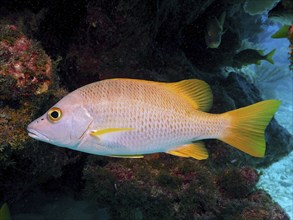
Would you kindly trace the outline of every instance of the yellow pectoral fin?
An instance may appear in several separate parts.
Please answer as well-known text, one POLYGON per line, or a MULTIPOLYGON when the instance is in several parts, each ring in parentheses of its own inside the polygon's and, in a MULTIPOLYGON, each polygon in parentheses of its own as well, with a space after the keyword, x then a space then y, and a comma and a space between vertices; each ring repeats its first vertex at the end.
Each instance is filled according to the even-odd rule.
POLYGON ((122 158, 142 158, 145 156, 141 155, 108 155, 109 157, 122 158))
POLYGON ((133 128, 104 128, 106 129, 95 130, 94 129, 91 133, 92 136, 99 137, 105 134, 106 134, 114 132, 119 132, 133 130, 133 128))
POLYGON ((183 145, 169 151, 167 151, 167 153, 175 156, 184 157, 191 157, 200 160, 207 159, 208 157, 208 153, 203 143, 204 142, 197 142, 195 143, 194 143, 183 145))

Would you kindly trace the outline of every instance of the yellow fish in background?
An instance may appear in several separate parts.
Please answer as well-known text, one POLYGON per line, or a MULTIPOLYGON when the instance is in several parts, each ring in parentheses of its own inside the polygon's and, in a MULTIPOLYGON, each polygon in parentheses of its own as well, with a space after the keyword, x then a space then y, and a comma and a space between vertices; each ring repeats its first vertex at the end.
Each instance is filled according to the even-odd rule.
POLYGON ((210 88, 204 81, 193 79, 172 83, 166 83, 132 79, 110 79, 93 83, 80 88, 72 92, 63 98, 43 115, 28 125, 28 134, 33 138, 59 146, 93 154, 116 157, 141 158, 145 154, 163 152, 182 157, 192 157, 199 160, 208 158, 208 153, 201 139, 219 139, 255 157, 263 157, 265 153, 265 147, 264 130, 281 103, 277 100, 271 100, 263 101, 253 105, 221 114, 214 114, 206 113, 212 105, 212 93, 210 88))

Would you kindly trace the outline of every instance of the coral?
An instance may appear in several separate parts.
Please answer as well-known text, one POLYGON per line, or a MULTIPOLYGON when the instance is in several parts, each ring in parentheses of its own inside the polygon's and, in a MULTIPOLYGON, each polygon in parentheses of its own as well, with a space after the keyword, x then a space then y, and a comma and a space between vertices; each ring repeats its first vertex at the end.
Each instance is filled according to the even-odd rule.
POLYGON ((0 202, 4 201, 13 202, 17 200, 31 187, 42 183, 53 177, 58 177, 62 175, 61 168, 74 159, 70 156, 58 151, 61 149, 48 150, 48 148, 39 147, 38 142, 32 141, 27 134, 26 127, 42 111, 42 107, 47 108, 62 97, 67 92, 59 88, 53 73, 54 69, 54 64, 39 44, 29 39, 14 25, 6 25, 0 24, 0 30, 0 101, 0 176, 1 180, 0 187, 0 202), (54 91, 49 88, 54 88, 54 91))
POLYGON ((241 220, 258 219, 269 219, 270 215, 270 214, 269 210, 262 207, 257 206, 253 206, 251 207, 247 207, 242 211, 240 215, 242 217, 238 218, 241 220))
POLYGON ((259 176, 256 170, 252 168, 248 167, 243 167, 240 169, 235 168, 227 169, 221 174, 219 178, 218 183, 222 192, 227 196, 231 197, 232 198, 241 198, 245 197, 254 190, 257 182, 258 182, 259 176))
POLYGON ((41 94, 47 92, 52 80, 52 64, 51 60, 41 48, 38 44, 33 41, 28 39, 15 25, 0 25, 0 72, 1 92, 0 99, 17 99, 28 96, 41 94))
POLYGON ((257 203, 248 204, 245 208, 241 210, 241 212, 233 217, 233 219, 245 220, 256 219, 265 219, 284 220, 289 220, 289 218, 287 214, 280 210, 280 207, 276 204, 270 202, 265 204, 255 204, 257 203))
POLYGON ((200 220, 225 218, 226 219, 262 219, 252 217, 261 217, 282 216, 286 219, 286 214, 275 204, 267 193, 261 190, 256 190, 256 186, 259 176, 255 169, 250 167, 232 168, 211 171, 209 163, 206 163, 184 158, 178 158, 166 155, 161 155, 159 159, 155 157, 134 160, 128 159, 106 159, 102 157, 94 156, 89 157, 83 173, 83 177, 85 181, 84 198, 97 202, 99 207, 103 207, 109 209, 111 219, 195 219, 200 220))
POLYGON ((210 179, 212 174, 204 166, 193 160, 177 159, 177 163, 174 163, 175 158, 166 157, 160 158, 160 164, 157 159, 137 160, 123 160, 113 159, 99 166, 100 160, 93 157, 92 156, 84 170, 84 176, 86 183, 84 191, 86 198, 93 199, 105 207, 109 207, 113 218, 118 219, 129 219, 136 215, 142 215, 144 219, 157 219, 161 218, 168 219, 172 218, 183 219, 188 218, 194 215, 203 216, 213 214, 207 211, 216 204, 215 185, 210 179))
MULTIPOLYGON (((25 105, 18 109, 19 110, 7 107, 0 108, 0 130, 2 131, 0 134, 0 148, 2 153, 8 146, 9 145, 10 150, 14 150, 19 148, 23 148, 22 144, 28 140, 28 137, 25 131, 27 123, 29 123, 32 118, 31 115, 30 106, 25 105)), ((3 154, 0 154, 0 161, 1 159, 1 155, 3 154)))

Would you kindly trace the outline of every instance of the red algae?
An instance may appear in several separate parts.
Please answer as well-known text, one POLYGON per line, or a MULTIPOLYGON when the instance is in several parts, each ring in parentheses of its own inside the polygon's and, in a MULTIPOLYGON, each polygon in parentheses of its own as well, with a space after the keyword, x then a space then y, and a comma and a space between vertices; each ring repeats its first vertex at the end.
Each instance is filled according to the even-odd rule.
POLYGON ((47 92, 52 80, 52 62, 50 58, 37 43, 27 37, 14 25, 0 25, 0 65, 1 63, 0 72, 0 76, 2 88, 1 89, 1 98, 8 99, 17 99, 24 96, 37 95, 47 92))

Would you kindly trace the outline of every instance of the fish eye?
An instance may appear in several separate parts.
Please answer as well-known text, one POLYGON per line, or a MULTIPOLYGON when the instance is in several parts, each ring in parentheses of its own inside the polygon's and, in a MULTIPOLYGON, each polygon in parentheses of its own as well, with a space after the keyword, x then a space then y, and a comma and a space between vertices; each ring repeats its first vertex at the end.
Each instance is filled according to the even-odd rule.
POLYGON ((58 107, 55 107, 51 108, 48 112, 48 119, 52 122, 56 122, 60 120, 62 116, 62 112, 61 109, 57 108, 58 107))

